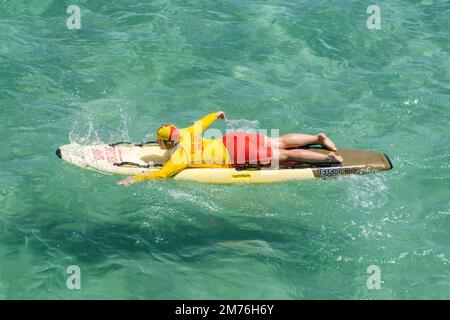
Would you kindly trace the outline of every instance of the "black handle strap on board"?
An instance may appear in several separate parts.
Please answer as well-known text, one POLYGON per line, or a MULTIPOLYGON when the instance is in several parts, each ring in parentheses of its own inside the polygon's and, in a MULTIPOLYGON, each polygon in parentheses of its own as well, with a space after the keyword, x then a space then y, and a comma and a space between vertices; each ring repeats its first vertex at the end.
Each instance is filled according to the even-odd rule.
POLYGON ((160 164, 151 164, 144 165, 132 162, 124 161, 125 162, 115 163, 112 165, 120 167, 126 166, 130 166, 140 168, 146 168, 144 169, 156 167, 161 167, 164 165, 160 164))
POLYGON ((131 143, 133 142, 127 142, 122 141, 114 143, 108 145, 111 147, 113 147, 124 144, 133 145, 135 146, 142 147, 149 144, 154 144, 158 143, 155 141, 149 141, 143 142, 136 144, 131 143))
POLYGON ((126 166, 130 166, 140 168, 149 168, 152 166, 148 165, 142 165, 137 163, 131 162, 130 162, 124 161, 126 162, 116 163, 112 164, 115 166, 121 167, 126 166))
POLYGON ((147 142, 142 142, 138 144, 135 144, 135 146, 142 147, 149 144, 157 144, 157 142, 155 141, 145 141, 147 142))
MULTIPOLYGON (((332 166, 335 167, 342 167, 342 164, 338 162, 332 162, 328 163, 301 163, 285 165, 281 164, 279 165, 279 169, 295 169, 316 168, 324 168, 332 166)), ((268 166, 247 164, 242 164, 244 165, 237 165, 235 168, 236 171, 252 170, 261 170, 266 168, 270 168, 268 166)))
POLYGON ((263 169, 262 168, 262 167, 257 165, 237 165, 235 168, 236 171, 250 170, 254 171, 263 169))

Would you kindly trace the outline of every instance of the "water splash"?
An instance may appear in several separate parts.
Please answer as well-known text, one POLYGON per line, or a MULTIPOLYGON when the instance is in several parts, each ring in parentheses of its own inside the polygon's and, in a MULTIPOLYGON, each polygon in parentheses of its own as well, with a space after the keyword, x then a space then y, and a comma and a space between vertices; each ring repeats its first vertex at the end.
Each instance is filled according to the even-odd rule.
POLYGON ((92 119, 88 118, 87 121, 76 121, 73 123, 71 132, 69 133, 69 137, 70 143, 87 144, 101 144, 101 139, 99 135, 97 130, 94 128, 94 124, 92 119))
POLYGON ((259 129, 259 125, 260 125, 258 120, 257 120, 235 119, 237 120, 229 120, 227 123, 227 129, 231 129, 237 131, 256 131, 259 129))

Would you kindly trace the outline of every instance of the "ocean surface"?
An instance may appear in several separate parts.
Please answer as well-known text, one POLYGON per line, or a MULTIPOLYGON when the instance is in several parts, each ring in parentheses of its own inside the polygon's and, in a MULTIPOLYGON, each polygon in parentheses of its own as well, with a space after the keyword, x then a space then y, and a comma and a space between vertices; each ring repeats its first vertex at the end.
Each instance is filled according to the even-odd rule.
POLYGON ((260 1, 145 1, 141 0, 1 1, 0 13, 0 299, 450 299, 450 1, 379 1, 381 29, 369 29, 367 8, 374 1, 260 1), (395 169, 382 173, 333 179, 263 185, 219 186, 169 180, 120 187, 115 184, 120 177, 79 169, 56 158, 55 149, 74 140, 80 143, 153 140, 156 127, 168 122, 184 128, 210 112, 224 110, 231 121, 214 123, 214 129, 279 129, 281 134, 292 132, 314 133, 325 132, 341 147, 385 152, 392 160, 395 169), (68 29, 68 5, 78 5, 81 11, 81 29, 68 29), (72 275, 69 265, 80 267, 80 290, 66 285, 72 275), (377 269, 379 288, 367 284, 373 268, 377 269))

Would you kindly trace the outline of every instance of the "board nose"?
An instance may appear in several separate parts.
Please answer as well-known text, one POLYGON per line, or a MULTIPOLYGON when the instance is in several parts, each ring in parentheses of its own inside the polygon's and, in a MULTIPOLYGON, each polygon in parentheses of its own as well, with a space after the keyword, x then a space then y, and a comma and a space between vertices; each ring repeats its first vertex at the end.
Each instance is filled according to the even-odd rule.
POLYGON ((61 152, 60 148, 59 147, 56 151, 56 155, 61 159, 62 159, 61 152))

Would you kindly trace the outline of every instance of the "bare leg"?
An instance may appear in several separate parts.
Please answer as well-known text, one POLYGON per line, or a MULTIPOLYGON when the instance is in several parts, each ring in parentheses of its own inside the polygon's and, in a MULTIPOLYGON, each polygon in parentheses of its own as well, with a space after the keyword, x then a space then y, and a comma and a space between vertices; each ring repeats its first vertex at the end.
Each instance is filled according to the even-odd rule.
POLYGON ((328 149, 333 151, 337 151, 336 147, 332 140, 327 137, 324 133, 320 133, 316 135, 312 135, 291 133, 292 134, 287 134, 282 136, 277 139, 271 139, 271 143, 275 148, 284 149, 301 147, 307 145, 315 144, 319 144, 328 149))
POLYGON ((280 137, 279 138, 279 139, 281 143, 280 148, 282 149, 299 147, 312 144, 317 144, 318 142, 318 136, 316 135, 299 134, 295 133, 290 133, 292 134, 286 134, 280 137))
POLYGON ((333 152, 328 154, 324 154, 308 150, 300 149, 284 150, 286 149, 279 149, 279 162, 288 161, 294 161, 311 163, 328 163, 337 162, 342 163, 344 159, 340 156, 338 156, 333 152))
POLYGON ((318 143, 324 147, 328 149, 333 151, 337 151, 337 149, 335 143, 330 139, 323 133, 320 133, 316 136, 318 136, 318 143))

